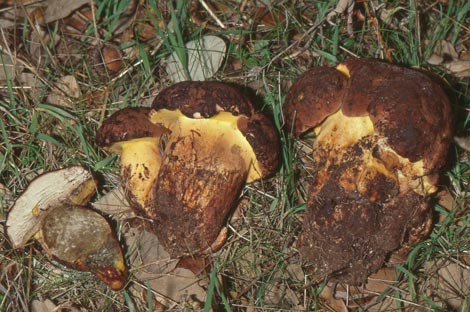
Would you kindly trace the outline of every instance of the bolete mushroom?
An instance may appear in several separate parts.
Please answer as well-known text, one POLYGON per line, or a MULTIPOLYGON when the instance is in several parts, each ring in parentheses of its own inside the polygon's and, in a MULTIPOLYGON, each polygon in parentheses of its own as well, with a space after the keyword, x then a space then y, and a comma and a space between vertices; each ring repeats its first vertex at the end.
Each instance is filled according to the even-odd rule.
POLYGON ((94 274, 113 289, 118 290, 124 287, 127 279, 127 271, 119 243, 111 227, 105 218, 95 211, 85 207, 96 191, 96 180, 90 172, 81 166, 73 166, 67 168, 42 174, 32 181, 25 191, 21 194, 9 211, 6 223, 6 232, 14 248, 21 248, 33 237, 37 240, 48 255, 71 268, 83 271, 89 271, 94 274))
MULTIPOLYGON (((273 124, 267 117, 256 110, 250 100, 238 87, 220 82, 181 82, 163 90, 154 100, 151 112, 139 124, 160 129, 156 133, 140 135, 135 144, 131 141, 120 142, 113 139, 120 130, 113 130, 113 125, 117 113, 104 122, 97 135, 98 143, 121 155, 124 183, 129 187, 129 194, 134 194, 138 185, 131 186, 125 167, 136 168, 139 163, 149 168, 142 177, 152 176, 152 182, 148 183, 149 194, 141 197, 143 210, 136 206, 136 212, 146 219, 152 221, 152 228, 168 252, 174 257, 209 253, 220 248, 225 240, 226 231, 223 226, 231 209, 245 184, 273 174, 279 165, 279 143, 278 134, 273 124), (154 164, 150 169, 148 165, 150 157, 140 158, 141 143, 152 139, 153 159, 154 164), (133 147, 129 150, 136 155, 128 162, 124 158, 130 143, 133 147)), ((132 123, 125 121, 121 122, 127 132, 134 132, 132 123)), ((127 109, 139 114, 143 116, 141 109, 127 109)))
POLYGON ((297 243, 300 253, 315 269, 314 276, 352 284, 361 284, 372 273, 378 270, 392 254, 405 255, 409 248, 424 239, 432 229, 432 212, 430 206, 430 195, 436 191, 440 172, 445 164, 453 130, 451 107, 449 100, 440 84, 423 72, 368 59, 350 59, 333 68, 317 67, 299 76, 287 94, 284 110, 287 126, 298 137, 313 130, 315 136, 313 143, 314 178, 310 187, 302 232, 297 243))
POLYGON ((126 197, 134 211, 137 215, 152 219, 157 218, 154 212, 155 198, 155 186, 158 175, 163 153, 163 145, 170 130, 163 126, 151 123, 149 118, 150 108, 132 108, 128 107, 120 110, 112 115, 101 125, 96 134, 96 141, 98 145, 104 147, 111 152, 120 155, 121 169, 121 178, 124 183, 124 188, 126 191, 126 197))

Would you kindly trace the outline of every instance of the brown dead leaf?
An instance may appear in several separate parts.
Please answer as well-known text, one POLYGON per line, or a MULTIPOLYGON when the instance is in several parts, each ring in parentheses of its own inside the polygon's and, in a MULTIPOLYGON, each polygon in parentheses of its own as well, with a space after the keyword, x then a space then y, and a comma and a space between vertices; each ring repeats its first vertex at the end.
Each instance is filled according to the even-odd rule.
POLYGON ((434 286, 433 292, 440 298, 444 299, 446 303, 456 311, 463 311, 463 307, 470 296, 470 268, 464 262, 470 260, 468 256, 461 259, 455 259, 452 261, 445 261, 429 262, 425 264, 425 269, 428 275, 432 277, 428 284, 434 286))
POLYGON ((148 285, 157 295, 157 299, 162 305, 169 306, 177 303, 181 304, 193 302, 204 302, 206 295, 206 291, 200 285, 201 279, 194 274, 190 270, 176 267, 177 263, 177 259, 171 259, 169 255, 163 248, 154 234, 145 231, 141 232, 136 229, 131 229, 125 236, 126 244, 130 250, 135 250, 132 256, 131 263, 131 267, 135 268, 135 277, 145 285, 148 285))
POLYGON ((31 311, 34 312, 48 312, 52 311, 57 307, 51 300, 47 299, 45 300, 33 300, 31 304, 31 311))
POLYGON ((110 43, 105 43, 100 46, 94 47, 90 54, 90 62, 91 68, 95 73, 98 77, 105 78, 116 74, 123 68, 125 64, 123 60, 123 55, 121 49, 117 45, 110 43))
POLYGON ((347 31, 349 35, 353 35, 353 17, 355 1, 353 0, 339 0, 337 5, 334 10, 329 13, 326 18, 327 22, 331 24, 335 24, 332 21, 333 17, 337 16, 338 15, 345 14, 347 18, 347 31))
POLYGON ((198 275, 205 274, 210 272, 210 264, 207 258, 201 257, 194 257, 189 256, 185 257, 182 257, 178 262, 177 267, 180 268, 184 268, 189 270, 195 274, 196 275, 198 275))
POLYGON ((377 272, 369 276, 367 284, 365 285, 365 289, 369 291, 377 294, 381 293, 391 286, 397 283, 395 271, 394 267, 384 267, 377 272))
POLYGON ((43 95, 44 87, 44 85, 38 77, 37 75, 30 73, 23 73, 17 77, 19 78, 17 79, 20 84, 22 88, 28 91, 33 101, 40 101, 43 95))
POLYGON ((463 50, 465 51, 461 51, 459 55, 459 59, 463 61, 470 61, 470 50, 463 50))
POLYGON ((53 22, 68 16, 85 4, 89 4, 91 2, 88 0, 77 0, 73 1, 63 0, 49 0, 45 2, 46 8, 43 15, 44 22, 47 23, 53 22))
POLYGON ((125 196, 122 186, 117 186, 103 196, 97 201, 92 204, 94 208, 120 221, 124 221, 126 219, 134 218, 135 216, 125 196))
POLYGON ((440 56, 445 60, 455 60, 459 58, 459 56, 453 44, 446 40, 441 40, 434 48, 434 54, 436 54, 440 56))
POLYGON ((60 80, 55 83, 57 89, 53 89, 47 98, 47 103, 58 106, 65 107, 73 107, 73 100, 77 99, 81 96, 81 92, 78 84, 75 77, 71 75, 66 75, 68 76, 63 76, 60 80))
POLYGON ((0 81, 6 81, 7 79, 12 80, 16 78, 16 76, 22 72, 24 68, 24 66, 17 62, 17 59, 9 54, 0 52, 0 81))
POLYGON ((348 312, 348 310, 344 301, 340 299, 336 299, 334 295, 334 293, 331 287, 327 286, 325 286, 321 292, 320 294, 320 298, 325 301, 325 304, 329 306, 333 311, 340 312, 348 312))
POLYGON ((275 26, 285 21, 285 17, 280 13, 283 11, 277 12, 276 12, 272 10, 271 11, 269 7, 259 7, 254 10, 254 16, 253 18, 258 21, 265 26, 269 26, 270 27, 275 26))
POLYGON ((46 299, 44 300, 33 300, 32 304, 31 305, 31 312, 56 312, 65 311, 76 312, 80 312, 80 308, 79 310, 74 304, 70 302, 66 302, 61 304, 57 307, 50 299, 46 299))
POLYGON ((428 58, 427 62, 432 65, 441 65, 445 67, 448 71, 458 78, 470 77, 470 61, 467 57, 466 53, 457 53, 456 47, 446 40, 442 40, 437 43, 433 50, 433 54, 428 58))
MULTIPOLYGON (((445 209, 450 212, 451 211, 455 208, 454 205, 454 199, 451 193, 446 189, 444 189, 437 194, 438 204, 445 209)), ((446 217, 444 214, 440 214, 439 219, 439 223, 442 223, 446 217)))
POLYGON ((457 61, 452 61, 445 64, 445 67, 452 73, 457 77, 460 78, 470 77, 470 61, 469 61, 455 60, 457 61))
POLYGON ((144 231, 139 233, 135 242, 137 246, 138 250, 138 264, 141 268, 141 270, 151 274, 165 274, 169 273, 175 269, 178 263, 178 259, 171 259, 169 253, 167 253, 159 242, 157 237, 155 234, 144 231))

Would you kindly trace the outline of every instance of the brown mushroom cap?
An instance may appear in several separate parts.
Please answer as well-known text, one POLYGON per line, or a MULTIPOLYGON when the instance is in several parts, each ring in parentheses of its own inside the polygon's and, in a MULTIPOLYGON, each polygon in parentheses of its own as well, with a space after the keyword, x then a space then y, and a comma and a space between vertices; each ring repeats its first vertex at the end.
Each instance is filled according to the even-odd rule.
POLYGON ((326 118, 339 110, 346 116, 352 117, 369 116, 376 132, 387 138, 388 142, 399 155, 413 162, 423 159, 427 173, 431 168, 442 167, 445 161, 448 147, 453 130, 452 115, 449 100, 442 87, 428 75, 423 72, 370 59, 349 59, 338 66, 336 70, 328 67, 313 68, 299 77, 288 93, 284 107, 286 126, 290 129, 294 123, 293 134, 298 136, 318 126, 326 118))
POLYGON ((82 271, 89 271, 97 276, 114 290, 120 290, 125 286, 127 279, 127 270, 119 242, 116 237, 110 225, 105 218, 95 211, 84 207, 76 206, 58 206, 49 213, 36 237, 47 252, 50 255, 60 262, 74 269, 82 271))
POLYGON ((369 115, 377 132, 387 138, 388 142, 399 155, 408 159, 413 162, 423 159, 427 170, 442 167, 446 159, 441 155, 446 155, 453 132, 452 114, 449 100, 442 87, 435 80, 425 73, 420 71, 392 65, 375 60, 357 59, 351 59, 342 63, 350 72, 350 81, 348 91, 343 101, 342 108, 345 114, 349 116, 369 115))
POLYGON ((258 113, 253 115, 247 122, 247 125, 244 131, 239 127, 246 139, 250 144, 255 154, 263 177, 268 177, 274 175, 278 170, 280 163, 280 145, 279 136, 276 130, 275 130, 273 122, 269 118, 264 115, 258 113))
POLYGON ((115 143, 139 138, 150 137, 160 137, 161 135, 169 132, 168 130, 158 125, 151 123, 149 119, 150 108, 134 108, 128 107, 118 111, 113 114, 101 125, 96 134, 95 140, 98 145, 102 147, 108 147, 115 143))
POLYGON ((49 211, 58 206, 66 204, 71 205, 86 205, 90 199, 95 194, 97 186, 97 182, 91 173, 85 168, 81 166, 73 166, 62 169, 45 173, 33 179, 27 188, 16 200, 14 204, 10 209, 6 223, 6 230, 9 238, 14 248, 22 248, 28 240, 35 235, 41 226, 49 211))
POLYGON ((329 67, 315 67, 310 70, 300 75, 296 80, 295 84, 289 89, 284 106, 285 121, 288 131, 292 130, 294 135, 299 136, 319 125, 324 119, 338 110, 341 106, 347 83, 347 77, 339 71, 329 67))
POLYGON ((178 109, 186 116, 192 118, 208 118, 215 115, 219 112, 224 111, 236 114, 251 115, 253 108, 250 100, 240 87, 222 82, 210 81, 185 81, 173 85, 161 91, 153 101, 152 108, 157 111, 161 109, 175 110, 178 109))

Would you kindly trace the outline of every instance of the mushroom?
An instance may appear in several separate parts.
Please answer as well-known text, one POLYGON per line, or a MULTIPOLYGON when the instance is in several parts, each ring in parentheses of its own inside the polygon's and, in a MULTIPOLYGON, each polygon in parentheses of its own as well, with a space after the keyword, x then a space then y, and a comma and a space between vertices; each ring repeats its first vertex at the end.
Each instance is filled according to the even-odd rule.
POLYGON ((287 126, 297 137, 313 131, 313 180, 310 186, 303 226, 297 245, 302 255, 315 269, 314 276, 344 282, 352 285, 364 282, 369 275, 381 268, 391 255, 405 255, 410 248, 425 238, 432 228, 431 194, 437 190, 439 174, 445 164, 452 137, 453 126, 450 101, 438 82, 423 72, 368 59, 350 59, 333 68, 325 67, 316 67, 299 76, 288 92, 284 108, 287 126))
POLYGON ((95 211, 84 207, 95 193, 96 189, 96 181, 90 172, 80 166, 73 166, 67 168, 42 174, 32 181, 28 187, 15 202, 9 211, 6 226, 7 235, 14 248, 22 248, 33 237, 39 242, 47 254, 67 266, 82 271, 89 271, 97 276, 114 290, 118 290, 124 287, 127 277, 127 271, 119 243, 106 219, 95 211))
POLYGON ((166 137, 170 132, 166 127, 152 123, 149 119, 150 108, 132 108, 128 107, 120 110, 113 114, 101 125, 96 134, 96 141, 99 146, 105 147, 109 151, 120 155, 121 169, 121 176, 126 192, 126 196, 136 214, 151 219, 155 219, 154 208, 155 202, 155 185, 162 159, 162 153, 161 149, 166 137))
MULTIPOLYGON (((163 135, 149 135, 139 141, 145 141, 153 137, 154 165, 148 174, 156 178, 155 182, 149 182, 150 194, 142 197, 143 210, 133 205, 139 215, 151 221, 153 230, 172 257, 207 254, 220 248, 224 242, 227 234, 224 224, 245 183, 250 183, 273 174, 279 165, 279 143, 278 134, 273 124, 266 116, 255 110, 250 100, 238 87, 220 82, 181 82, 163 90, 155 99, 144 125, 150 122, 155 127, 169 131, 163 135)), ((122 167, 127 163, 123 157, 127 152, 125 144, 109 139, 117 134, 112 129, 114 114, 100 128, 97 136, 99 144, 121 154, 122 167), (119 148, 115 149, 115 144, 119 144, 119 148)), ((131 165, 147 164, 148 159, 140 159, 140 147, 135 146, 132 150, 136 153, 131 165)), ((129 175, 123 174, 124 183, 129 186, 129 194, 135 193, 129 182, 129 175)), ((135 131, 127 127, 129 132, 135 131)))

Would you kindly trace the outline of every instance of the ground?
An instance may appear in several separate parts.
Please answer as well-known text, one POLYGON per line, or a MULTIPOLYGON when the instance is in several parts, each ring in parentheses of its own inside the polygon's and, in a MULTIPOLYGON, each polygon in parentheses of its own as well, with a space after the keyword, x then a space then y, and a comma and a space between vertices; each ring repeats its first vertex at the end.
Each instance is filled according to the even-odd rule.
POLYGON ((198 1, 94 0, 74 1, 48 0, 40 2, 3 0, 0 11, 0 126, 0 222, 4 224, 12 204, 34 178, 44 172, 79 164, 91 170, 101 181, 95 200, 110 209, 106 212, 125 248, 127 262, 131 264, 129 284, 123 291, 112 291, 89 273, 69 269, 47 256, 34 240, 22 249, 13 249, 0 226, 0 311, 48 311, 47 304, 62 311, 95 311, 210 310, 255 311, 267 310, 334 311, 415 311, 467 311, 470 304, 469 212, 466 208, 470 166, 467 134, 470 98, 470 1, 338 1, 273 1, 198 1), (294 244, 301 229, 310 171, 306 166, 311 151, 305 140, 294 138, 285 125, 282 107, 287 91, 296 77, 312 66, 333 66, 350 57, 374 58, 430 72, 446 82, 456 117, 455 126, 459 145, 452 145, 449 160, 433 204, 435 220, 433 231, 426 240, 413 248, 405 259, 390 259, 390 265, 370 278, 368 284, 360 287, 328 284, 312 280, 294 244), (149 105, 161 89, 188 78, 230 82, 247 88, 260 108, 272 116, 281 138, 282 163, 278 172, 271 178, 246 186, 227 224, 229 237, 223 248, 212 256, 210 270, 199 282, 174 295, 178 300, 163 298, 164 288, 186 286, 196 278, 185 271, 175 271, 173 263, 134 222, 125 221, 121 208, 127 206, 122 199, 109 199, 109 194, 119 194, 119 158, 97 146, 94 135, 104 119, 120 108, 149 105))

